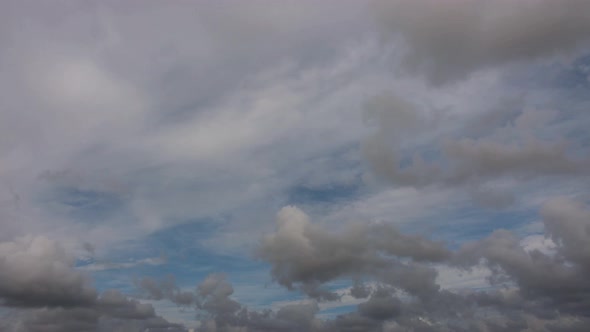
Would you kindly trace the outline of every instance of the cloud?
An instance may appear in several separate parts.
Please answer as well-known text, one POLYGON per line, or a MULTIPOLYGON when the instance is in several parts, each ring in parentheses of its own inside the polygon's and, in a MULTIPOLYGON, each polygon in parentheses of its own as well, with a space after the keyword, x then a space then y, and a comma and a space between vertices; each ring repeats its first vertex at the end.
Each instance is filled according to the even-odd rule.
POLYGON ((12 331, 37 332, 56 331, 62 332, 73 331, 143 331, 152 327, 169 327, 184 332, 181 326, 169 323, 156 315, 152 306, 129 298, 116 290, 108 290, 100 293, 92 286, 89 277, 79 270, 74 269, 74 260, 60 244, 45 237, 35 237, 30 236, 0 243, 0 308, 15 310, 15 314, 4 317, 0 327, 12 331))
POLYGON ((79 270, 92 271, 99 271, 119 269, 126 269, 135 267, 143 265, 147 265, 156 266, 164 264, 166 261, 166 259, 162 257, 150 257, 129 262, 122 262, 118 263, 114 262, 94 262, 78 267, 79 270))
POLYGON ((137 287, 148 295, 148 298, 156 300, 166 299, 171 301, 171 302, 181 306, 190 306, 195 304, 195 297, 193 293, 181 291, 177 285, 174 276, 168 274, 168 276, 160 280, 148 277, 145 277, 135 283, 137 287))
MULTIPOLYGON (((520 240, 514 233, 500 229, 486 238, 468 243, 452 253, 425 239, 414 238, 415 246, 405 247, 403 236, 399 237, 383 228, 368 241, 362 231, 366 225, 353 231, 329 232, 314 225, 303 212, 293 207, 287 207, 278 214, 278 232, 266 237, 261 244, 261 257, 271 263, 273 276, 279 283, 288 288, 297 283, 317 288, 350 275, 376 281, 381 286, 360 294, 361 298, 370 293, 368 300, 358 305, 357 311, 327 321, 316 331, 342 331, 346 328, 380 332, 387 326, 395 326, 398 330, 409 329, 471 331, 499 331, 529 328, 530 331, 542 331, 571 326, 576 328, 587 327, 588 297, 588 260, 583 249, 590 241, 590 211, 585 205, 567 198, 561 198, 547 201, 541 210, 546 236, 551 238, 555 245, 554 249, 541 251, 520 240), (476 270, 490 282, 488 287, 478 290, 448 291, 429 281, 430 261, 450 269, 476 270), (385 241, 405 249, 389 249, 380 246, 380 233, 385 241), (422 257, 425 245, 429 248, 437 248, 437 255, 422 257), (411 257, 414 262, 396 262, 397 257, 411 257), (374 257, 367 248, 379 250, 380 256, 374 257), (354 237, 354 249, 349 240, 354 237), (382 262, 378 258, 389 259, 382 262)), ((362 287, 356 281, 354 289, 362 287)))
POLYGON ((265 237, 257 253, 258 257, 270 263, 272 267, 271 274, 278 283, 288 288, 298 287, 312 297, 331 299, 330 294, 320 290, 319 286, 327 281, 345 277, 358 278, 368 275, 377 276, 383 282, 398 286, 415 295, 424 296, 438 288, 434 285, 435 271, 429 267, 416 264, 416 262, 435 262, 444 260, 450 254, 443 244, 425 239, 421 237, 402 234, 390 225, 384 224, 365 224, 343 229, 341 233, 336 234, 312 224, 306 214, 296 207, 285 207, 277 214, 277 232, 265 237), (406 261, 397 258, 402 256, 406 261))
MULTIPOLYGON (((331 86, 349 86, 349 74, 362 64, 363 48, 347 49, 360 26, 365 26, 363 4, 352 1, 339 2, 339 15, 325 15, 333 6, 310 1, 275 4, 259 0, 246 5, 233 0, 231 5, 212 3, 190 4, 141 4, 137 2, 73 5, 65 3, 38 7, 23 3, 3 6, 1 44, 11 51, 3 55, 0 65, 5 73, 0 83, 3 109, 10 110, 0 114, 1 132, 0 157, 4 166, 0 178, 13 184, 21 199, 17 213, 24 221, 3 227, 5 239, 46 229, 94 243, 98 252, 113 243, 136 237, 138 229, 145 234, 188 220, 216 217, 227 209, 237 209, 263 203, 271 192, 282 198, 287 187, 306 174, 284 177, 277 175, 292 164, 285 159, 317 157, 319 150, 352 144, 363 125, 350 122, 353 130, 340 133, 341 125, 322 120, 336 113, 345 118, 356 116, 352 109, 344 111, 334 101, 358 98, 331 86), (112 214, 97 222, 86 224, 85 218, 74 218, 66 213, 69 209, 56 196, 63 187, 116 195, 123 206, 112 214), (328 132, 333 138, 321 146, 307 144, 303 150, 290 142, 309 129, 309 138, 328 132), (15 17, 30 20, 31 24, 24 29, 15 17), (317 102, 329 112, 311 112, 317 102), (153 22, 161 22, 165 29, 153 27, 153 22), (222 203, 216 198, 221 195, 227 199, 222 203)), ((364 89, 361 82, 350 90, 364 89)))
POLYGON ((150 306, 119 291, 103 291, 105 284, 121 286, 131 272, 149 270, 151 276, 135 281, 144 299, 179 305, 184 312, 195 310, 194 326, 204 331, 544 331, 587 330, 588 221, 586 184, 588 173, 585 60, 546 66, 542 60, 571 55, 587 46, 590 8, 585 0, 526 0, 370 1, 336 1, 230 2, 191 3, 125 2, 34 4, 26 2, 4 5, 0 13, 0 71, 0 263, 1 331, 106 331, 183 330, 165 320, 150 306), (263 306, 277 299, 267 295, 245 300, 232 280, 245 279, 249 287, 261 273, 232 274, 243 267, 219 253, 243 255, 256 245, 256 269, 269 266, 271 278, 298 300, 271 310, 254 310, 240 302, 263 306), (525 240, 510 230, 483 233, 499 224, 517 227, 535 216, 481 211, 470 199, 485 207, 528 210, 553 193, 577 196, 582 203, 564 199, 547 202, 540 211, 545 233, 525 240), (187 290, 187 272, 230 265, 228 275, 212 274, 187 290), (455 233, 483 239, 464 245, 442 241, 448 230, 467 219, 455 233), (68 249, 72 247, 109 260, 78 266, 68 249), (575 89, 547 85, 576 72, 575 89), (172 253, 166 267, 159 258, 131 260, 121 256, 152 257, 159 252, 172 253), (446 229, 432 238, 405 232, 401 229, 423 230, 446 229), (281 206, 274 229, 257 244, 252 240, 272 226, 273 215, 281 206), (165 230, 183 223, 194 223, 191 232, 165 230), (190 267, 194 250, 208 266, 190 267), (96 288, 88 274, 98 275, 96 288))
MULTIPOLYGON (((586 204, 566 198, 556 198, 545 203, 540 213, 545 229, 545 236, 551 239, 546 248, 534 244, 536 237, 522 239, 508 230, 497 230, 487 237, 467 243, 453 251, 441 243, 402 233, 389 225, 379 224, 349 225, 338 231, 325 229, 313 223, 303 211, 290 205, 277 213, 277 231, 261 239, 258 256, 271 264, 271 274, 278 283, 291 290, 296 289, 308 296, 307 300, 282 305, 275 311, 250 309, 233 298, 234 288, 224 275, 212 274, 199 283, 193 291, 186 291, 194 300, 200 331, 306 331, 315 332, 350 331, 514 331, 541 331, 582 330, 588 327, 588 260, 583 249, 590 241, 590 210, 586 204), (349 277, 353 285, 348 292, 362 299, 351 312, 323 319, 316 316, 323 301, 335 301, 326 285, 349 277), (475 286, 452 282, 452 276, 462 272, 475 286), (438 271, 444 274, 439 280, 438 271)), ((178 289, 172 277, 159 281, 145 279, 137 285, 156 299, 165 298, 173 302, 178 289)))
MULTIPOLYGON (((185 296, 192 299, 191 304, 195 304, 196 314, 200 326, 198 330, 211 332, 224 331, 303 331, 313 330, 314 325, 321 323, 315 316, 319 309, 315 301, 310 302, 284 305, 275 312, 269 310, 257 311, 249 309, 232 298, 234 291, 232 284, 228 282, 224 274, 211 274, 201 281, 193 291, 181 292, 185 296)), ((149 293, 155 300, 164 298, 180 305, 187 305, 188 303, 178 301, 178 289, 171 277, 157 281, 150 278, 145 278, 137 284, 140 289, 149 293)))
POLYGON ((531 61, 542 57, 565 53, 585 44, 590 40, 590 5, 585 0, 569 0, 557 2, 549 0, 528 0, 515 3, 509 0, 502 0, 489 2, 474 0, 454 0, 442 2, 434 0, 374 1, 375 14, 383 35, 387 38, 400 37, 407 47, 402 68, 423 74, 431 83, 438 85, 463 79, 481 69, 517 62, 531 61))
POLYGON ((45 237, 30 237, 19 238, 11 242, 0 242, 0 284, 0 298, 5 304, 10 306, 39 307, 49 305, 56 305, 75 306, 92 304, 96 299, 96 291, 89 285, 89 281, 85 275, 72 269, 73 259, 55 242, 45 237))
POLYGON ((408 186, 420 188, 435 186, 455 188, 462 187, 472 192, 472 197, 484 206, 501 207, 512 205, 516 200, 511 196, 512 186, 504 186, 508 182, 524 183, 539 179, 586 177, 590 163, 582 141, 563 138, 564 133, 551 129, 564 121, 561 112, 529 109, 515 113, 490 130, 478 130, 479 134, 469 137, 470 126, 487 118, 496 111, 473 115, 461 126, 450 133, 436 134, 427 141, 429 145, 411 146, 413 139, 430 135, 437 127, 452 128, 451 122, 456 120, 443 110, 438 116, 428 115, 436 110, 423 109, 393 93, 388 96, 377 95, 365 105, 366 113, 373 117, 377 114, 377 131, 364 141, 362 150, 375 174, 397 186, 408 186))

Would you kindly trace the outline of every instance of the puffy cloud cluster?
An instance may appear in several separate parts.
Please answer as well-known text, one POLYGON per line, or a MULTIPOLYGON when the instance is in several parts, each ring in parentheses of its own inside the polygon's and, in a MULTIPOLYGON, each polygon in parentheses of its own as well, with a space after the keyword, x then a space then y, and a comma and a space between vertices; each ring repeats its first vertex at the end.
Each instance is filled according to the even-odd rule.
POLYGON ((264 238, 258 252, 260 258, 272 264, 272 276, 278 283, 291 289, 296 286, 311 297, 322 299, 335 299, 336 295, 320 288, 320 285, 328 281, 344 277, 358 279, 368 275, 378 276, 380 281, 397 286, 414 295, 425 296, 437 291, 437 287, 434 283, 436 274, 432 268, 417 263, 442 261, 449 256, 449 252, 442 243, 431 241, 418 236, 404 235, 388 224, 363 224, 335 233, 311 224, 306 214, 296 207, 285 207, 278 214, 277 220, 278 226, 277 232, 264 238))
MULTIPOLYGON (((303 212, 291 206, 279 211, 276 232, 266 237, 261 244, 259 256, 272 264, 272 275, 281 284, 289 288, 297 284, 304 293, 309 287, 316 289, 333 281, 349 277, 377 282, 378 287, 366 288, 356 283, 350 291, 358 297, 369 297, 357 307, 357 311, 339 316, 316 327, 316 331, 559 331, 563 330, 582 331, 590 327, 588 315, 590 302, 589 289, 590 267, 586 248, 590 245, 590 210, 583 204, 563 197, 546 202, 541 211, 546 236, 556 244, 553 250, 527 249, 516 235, 508 231, 498 230, 486 238, 469 243, 452 252, 443 245, 418 236, 413 237, 402 234, 390 226, 380 225, 364 225, 338 231, 329 231, 311 223, 303 212), (435 264, 469 270, 483 264, 491 271, 489 290, 456 292, 440 289, 436 281, 435 264)), ((322 300, 321 296, 308 292, 309 296, 322 300)))
POLYGON ((30 236, 0 243, 0 307, 4 312, 0 326, 1 331, 28 332, 130 331, 156 331, 161 328, 170 331, 185 331, 181 326, 170 323, 156 315, 152 306, 134 300, 115 290, 110 290, 99 293, 92 285, 88 276, 74 268, 74 258, 66 252, 60 244, 45 237, 34 237, 30 236))
POLYGON ((96 291, 89 285, 86 276, 72 269, 73 257, 68 256, 64 250, 55 242, 43 237, 23 237, 11 242, 0 242, 0 300, 6 305, 28 307, 59 305, 72 306, 87 305, 95 301, 97 296, 96 291))
MULTIPOLYGON (((522 331, 533 332, 584 331, 590 328, 590 282, 590 265, 586 248, 590 245, 590 209, 585 204, 566 198, 558 198, 546 202, 541 211, 546 238, 554 244, 549 250, 528 246, 514 233, 501 229, 482 239, 467 243, 453 251, 443 244, 420 236, 403 234, 390 225, 378 224, 349 225, 338 231, 325 229, 311 222, 308 216, 297 207, 285 207, 277 214, 277 231, 263 238, 256 254, 271 265, 271 275, 280 284, 289 289, 296 289, 308 296, 308 301, 286 305, 275 311, 252 311, 232 298, 233 287, 222 274, 210 275, 191 292, 200 322, 200 331, 247 331, 251 332, 280 331, 336 332, 347 331, 437 331, 522 331), (454 291, 439 287, 436 268, 441 266, 467 271, 484 267, 490 271, 488 287, 483 289, 454 291), (351 279, 350 295, 364 300, 354 310, 331 319, 320 318, 318 303, 340 300, 335 293, 329 292, 329 283, 351 279)), ((171 278, 157 282, 147 278, 138 285, 151 296, 175 300, 173 295, 178 289, 171 278)))
MULTIPOLYGON (((253 311, 231 298, 234 291, 232 284, 228 282, 224 274, 211 274, 197 285, 195 291, 186 291, 182 294, 190 295, 194 300, 194 305, 200 325, 198 330, 204 332, 264 331, 293 331, 311 331, 322 322, 315 316, 319 309, 315 301, 303 303, 285 305, 275 312, 270 310, 258 311, 253 311)), ((139 288, 150 296, 161 295, 174 303, 175 297, 165 297, 169 289, 177 289, 176 285, 170 283, 172 279, 168 278, 158 281, 149 278, 145 278, 138 283, 139 288)), ((186 304, 175 302, 179 304, 186 304)))
POLYGON ((156 300, 166 299, 181 306, 189 306, 195 303, 194 295, 190 292, 182 292, 176 284, 174 275, 169 275, 164 278, 159 280, 149 277, 145 277, 138 281, 136 286, 145 293, 147 294, 148 298, 156 300))

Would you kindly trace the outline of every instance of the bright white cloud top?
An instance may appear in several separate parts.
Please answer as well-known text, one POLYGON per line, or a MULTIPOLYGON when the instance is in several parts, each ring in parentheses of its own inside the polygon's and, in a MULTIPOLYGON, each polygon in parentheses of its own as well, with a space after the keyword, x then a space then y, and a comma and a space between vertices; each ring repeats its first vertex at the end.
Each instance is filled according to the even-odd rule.
POLYGON ((585 0, 532 0, 202 1, 10 1, 0 5, 0 330, 9 332, 130 331, 311 331, 481 331, 586 331, 590 329, 590 70, 590 2, 585 0))

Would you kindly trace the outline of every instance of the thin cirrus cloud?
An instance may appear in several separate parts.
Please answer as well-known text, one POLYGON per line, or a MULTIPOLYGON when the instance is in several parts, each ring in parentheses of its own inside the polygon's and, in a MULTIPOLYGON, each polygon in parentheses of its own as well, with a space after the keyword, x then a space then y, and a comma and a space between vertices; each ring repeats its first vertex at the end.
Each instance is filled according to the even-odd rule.
POLYGON ((588 124, 590 9, 587 1, 509 0, 271 2, 233 1, 91 3, 10 1, 1 5, 0 71, 0 329, 4 331, 404 331, 586 331, 590 325, 588 291, 590 234, 588 124))

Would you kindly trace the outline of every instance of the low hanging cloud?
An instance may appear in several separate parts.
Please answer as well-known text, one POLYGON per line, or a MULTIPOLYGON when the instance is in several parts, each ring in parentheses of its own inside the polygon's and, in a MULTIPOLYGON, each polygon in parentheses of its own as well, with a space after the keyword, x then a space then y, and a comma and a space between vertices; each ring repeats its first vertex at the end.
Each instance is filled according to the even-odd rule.
MULTIPOLYGON (((250 309, 231 298, 235 290, 224 274, 211 274, 199 283, 193 291, 184 291, 184 294, 190 294, 194 301, 194 308, 196 312, 196 318, 199 322, 199 331, 204 332, 239 331, 313 331, 317 325, 322 323, 320 319, 315 317, 320 308, 315 301, 285 305, 275 312, 270 310, 256 311, 250 309)), ((178 289, 172 278, 168 277, 161 280, 146 278, 137 284, 139 289, 153 298, 166 299, 177 304, 184 305, 175 301, 174 297, 166 296, 170 289, 178 289)))
POLYGON ((588 274, 590 267, 586 247, 590 246, 590 210, 583 204, 564 197, 547 201, 540 211, 546 234, 556 245, 553 251, 527 250, 516 235, 508 231, 500 230, 483 239, 466 244, 456 251, 450 251, 440 244, 421 237, 410 237, 397 232, 390 226, 377 225, 374 233, 370 232, 371 226, 364 225, 357 229, 332 232, 313 224, 303 212, 291 206, 280 211, 277 218, 277 231, 262 240, 259 256, 271 264, 273 277, 282 285, 291 288, 296 284, 320 287, 349 275, 375 281, 381 286, 366 292, 360 292, 361 296, 370 293, 368 300, 358 306, 356 311, 325 322, 317 331, 508 331, 560 331, 570 327, 574 332, 589 328, 587 314, 590 310, 588 274), (439 289, 433 278, 424 278, 424 273, 430 270, 434 263, 468 270, 483 264, 491 271, 490 290, 455 293, 439 289))
POLYGON ((284 207, 278 214, 277 220, 278 226, 277 232, 264 238, 258 252, 260 258, 272 264, 271 276, 280 284, 290 289, 298 288, 310 296, 319 299, 334 299, 334 295, 326 291, 322 291, 318 286, 330 280, 343 277, 354 278, 361 278, 367 274, 376 275, 385 283, 397 286, 414 295, 425 296, 437 290, 434 280, 436 275, 432 268, 418 264, 420 262, 435 262, 445 260, 450 253, 442 243, 427 240, 422 237, 402 234, 390 225, 382 224, 365 224, 352 227, 336 234, 312 224, 305 213, 296 207, 284 207))
POLYGON ((17 238, 13 241, 0 243, 0 303, 10 306, 35 307, 58 305, 65 306, 73 306, 88 305, 96 301, 97 292, 90 284, 86 276, 72 268, 74 261, 57 243, 44 237, 29 237, 17 238))
POLYGON ((180 306, 189 306, 194 304, 196 299, 191 292, 185 292, 180 290, 176 283, 174 276, 169 275, 166 277, 159 280, 149 277, 145 277, 136 282, 136 286, 147 295, 148 299, 159 300, 166 299, 180 306))
POLYGON ((153 307, 149 304, 144 304, 128 297, 116 290, 108 290, 100 293, 91 285, 91 281, 87 275, 74 268, 74 258, 66 252, 60 244, 45 237, 36 237, 28 236, 0 243, 0 307, 14 314, 3 315, 0 330, 18 332, 121 331, 156 331, 156 328, 168 328, 168 331, 184 331, 180 325, 170 323, 156 315, 153 307))
POLYGON ((515 2, 510 0, 487 1, 471 0, 452 0, 448 1, 426 0, 415 1, 411 0, 374 1, 375 14, 383 35, 388 38, 401 37, 407 48, 403 64, 405 70, 421 73, 433 84, 438 85, 464 79, 477 70, 520 61, 528 61, 543 57, 572 51, 590 41, 590 2, 583 0, 527 0, 515 2))
MULTIPOLYGON (((364 331, 384 332, 395 331, 466 331, 492 332, 509 331, 586 331, 590 326, 590 284, 589 280, 590 260, 585 248, 590 247, 590 208, 583 203, 567 198, 556 198, 546 202, 540 212, 547 240, 553 245, 547 250, 528 245, 515 234, 506 230, 499 230, 482 239, 467 243, 455 250, 448 249, 447 245, 418 236, 404 234, 390 225, 381 224, 348 226, 339 231, 328 230, 313 223, 301 209, 289 206, 278 211, 276 231, 262 239, 256 255, 271 265, 271 277, 287 289, 300 291, 308 297, 307 301, 285 305, 276 311, 267 310, 259 311, 249 309, 232 298, 235 289, 223 274, 212 274, 185 294, 191 294, 200 324, 199 331, 215 332, 236 331, 302 331, 319 332, 364 331), (453 291, 441 288, 437 281, 436 266, 467 271, 484 267, 489 271, 487 289, 453 291), (328 284, 347 278, 351 279, 350 295, 364 300, 354 310, 331 319, 319 318, 319 303, 340 300, 330 296, 328 284)), ((145 279, 137 285, 152 298, 167 299, 175 303, 173 294, 179 290, 172 277, 161 280, 145 279)))

